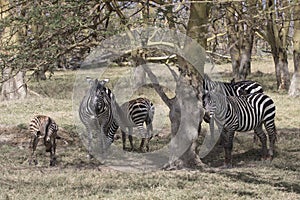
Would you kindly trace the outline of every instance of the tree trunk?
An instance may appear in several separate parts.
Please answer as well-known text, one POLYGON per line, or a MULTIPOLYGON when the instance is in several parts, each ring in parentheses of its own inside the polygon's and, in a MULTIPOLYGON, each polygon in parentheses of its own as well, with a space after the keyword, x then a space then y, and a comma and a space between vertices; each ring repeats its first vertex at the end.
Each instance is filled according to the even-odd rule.
MULTIPOLYGON (((289 90, 289 95, 292 96, 297 97, 295 96, 300 96, 300 70, 299 72, 300 64, 300 20, 298 19, 294 21, 294 33, 293 40, 294 48, 293 53, 294 69, 294 73, 292 78, 291 83, 289 90)), ((294 16, 300 16, 300 5, 298 0, 298 5, 295 6, 294 16)))
POLYGON ((24 99, 27 95, 27 86, 25 82, 24 83, 25 72, 19 71, 16 75, 12 77, 10 68, 6 68, 3 72, 3 79, 5 80, 2 85, 1 98, 1 100, 7 100, 24 99))
POLYGON ((277 88, 280 90, 288 90, 288 89, 290 85, 290 77, 288 67, 287 54, 286 50, 280 49, 281 52, 277 54, 273 54, 273 59, 275 64, 275 68, 277 84, 277 88))
MULTIPOLYGON (((290 77, 288 68, 287 53, 288 45, 287 41, 290 23, 290 17, 291 15, 289 10, 285 9, 278 9, 277 4, 272 0, 268 0, 266 4, 268 11, 266 16, 267 18, 266 35, 265 33, 264 37, 271 47, 273 59, 275 64, 275 68, 277 84, 277 89, 282 90, 288 90, 290 83, 290 77)), ((282 1, 286 4, 287 2, 282 1)))
MULTIPOLYGON (((5 66, 5 63, 9 63, 9 61, 3 61, 1 64, 5 67, 3 67, 1 72, 2 74, 2 82, 3 82, 1 91, 1 95, 0 100, 7 100, 22 99, 26 97, 27 93, 27 87, 25 81, 25 72, 23 71, 14 72, 13 69, 14 66, 5 66)), ((5 27, 3 31, 2 30, 1 41, 1 45, 5 47, 8 46, 13 46, 18 44, 19 42, 19 32, 14 33, 14 30, 11 30, 11 27, 5 27)), ((0 3, 1 12, 2 12, 0 17, 3 18, 7 17, 9 15, 9 11, 7 11, 7 10, 9 6, 9 1, 3 0, 1 0, 0 3)), ((6 54, 11 59, 17 52, 13 51, 7 52, 1 52, 2 54, 6 54)))
MULTIPOLYGON (((197 86, 193 85, 189 85, 189 80, 185 77, 181 75, 177 83, 176 92, 176 100, 173 104, 172 108, 170 111, 170 120, 172 124, 172 139, 170 145, 170 163, 176 167, 199 167, 203 166, 202 162, 196 152, 197 145, 196 140, 197 140, 202 120, 204 113, 201 107, 202 104, 196 96, 202 96, 198 89, 202 85, 202 81, 197 81, 197 86)), ((196 73, 192 76, 200 78, 200 73, 198 77, 196 73)))
MULTIPOLYGON (((251 70, 251 57, 252 49, 253 45, 254 33, 250 26, 245 22, 238 21, 243 18, 238 14, 243 12, 242 11, 243 8, 241 2, 234 2, 236 3, 231 3, 227 10, 227 32, 229 41, 228 45, 229 47, 232 64, 233 77, 237 80, 245 80, 248 75, 250 74, 251 70)), ((252 6, 248 1, 248 7, 252 6)))
POLYGON ((243 44, 241 45, 240 52, 240 64, 239 68, 238 79, 240 79, 245 80, 247 76, 251 73, 251 57, 254 38, 254 34, 252 30, 248 30, 249 28, 248 26, 247 31, 248 35, 243 35, 243 44))
MULTIPOLYGON (((173 103, 172 110, 170 110, 170 119, 172 123, 172 138, 170 146, 171 155, 170 158, 170 164, 178 165, 182 165, 188 167, 202 166, 203 165, 196 151, 197 144, 195 143, 198 136, 204 112, 201 108, 202 102, 202 78, 200 73, 190 64, 186 62, 183 58, 179 57, 178 61, 180 68, 180 76, 176 88, 176 101, 173 103), (195 96, 197 100, 194 102, 195 96), (181 155, 177 153, 181 151, 181 155)), ((190 15, 188 24, 187 35, 198 42, 202 47, 206 48, 207 44, 207 35, 208 9, 208 4, 204 2, 202 3, 197 2, 195 3, 191 3, 190 10, 190 15)), ((184 46, 186 52, 192 51, 189 43, 184 46)), ((203 68, 202 73, 203 75, 203 68)))

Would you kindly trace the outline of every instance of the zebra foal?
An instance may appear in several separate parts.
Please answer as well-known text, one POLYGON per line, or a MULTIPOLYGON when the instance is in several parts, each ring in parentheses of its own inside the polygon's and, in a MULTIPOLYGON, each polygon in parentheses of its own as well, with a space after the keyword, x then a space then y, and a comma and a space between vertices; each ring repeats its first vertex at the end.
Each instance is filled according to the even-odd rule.
POLYGON ((44 144, 46 148, 46 152, 50 152, 50 166, 54 166, 56 163, 56 139, 60 139, 61 138, 57 135, 58 127, 54 120, 51 118, 47 116, 41 115, 37 115, 30 121, 29 128, 31 135, 30 148, 32 149, 31 156, 29 160, 29 164, 32 164, 33 161, 36 166, 38 164, 36 156, 36 150, 39 140, 39 139, 43 139, 44 144))
POLYGON ((260 93, 251 94, 238 97, 232 96, 225 96, 217 92, 211 91, 204 94, 204 101, 205 109, 209 112, 211 117, 215 120, 221 132, 221 139, 223 143, 225 152, 225 167, 231 167, 232 159, 231 155, 233 146, 233 139, 235 131, 243 132, 253 130, 260 140, 262 144, 262 158, 266 160, 269 156, 272 159, 274 155, 274 147, 276 139, 275 116, 275 106, 273 100, 267 95, 260 93), (270 148, 268 153, 267 146, 267 137, 263 130, 263 123, 268 134, 270 148))

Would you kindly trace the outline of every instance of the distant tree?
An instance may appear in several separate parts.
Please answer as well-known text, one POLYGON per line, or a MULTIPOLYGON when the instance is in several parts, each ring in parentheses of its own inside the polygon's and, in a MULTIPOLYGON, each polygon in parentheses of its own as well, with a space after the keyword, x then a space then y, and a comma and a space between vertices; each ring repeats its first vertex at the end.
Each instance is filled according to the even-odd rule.
POLYGON ((251 16, 255 14, 256 6, 255 1, 238 1, 236 2, 232 2, 225 5, 226 12, 228 43, 228 47, 230 54, 232 65, 232 69, 234 77, 238 80, 242 79, 244 80, 250 74, 251 70, 251 56, 254 38, 254 31, 253 22, 251 16))
MULTIPOLYGON (((0 100, 6 100, 21 99, 26 97, 27 93, 27 88, 24 77, 25 72, 21 65, 20 67, 16 61, 20 55, 20 50, 18 49, 10 48, 13 46, 19 46, 21 42, 21 38, 24 30, 24 26, 17 30, 16 27, 10 26, 2 26, 1 35, 0 34, 1 40, 0 44, 1 46, 0 53, 1 55, 0 66, 2 78, 0 81, 2 84, 1 91, 1 95, 0 100)), ((7 0, 0 0, 1 14, 1 21, 5 21, 7 25, 9 22, 9 16, 13 14, 19 16, 23 14, 15 7, 10 11, 10 2, 7 0)))
POLYGON ((288 90, 290 83, 290 77, 288 67, 288 56, 287 51, 289 44, 289 32, 291 24, 291 8, 294 6, 287 1, 281 0, 268 0, 259 4, 259 9, 265 14, 265 18, 256 18, 260 25, 256 30, 258 34, 264 38, 266 42, 267 41, 271 48, 271 51, 275 65, 275 69, 277 84, 277 88, 281 90, 288 90))
POLYGON ((296 1, 293 15, 294 17, 294 28, 293 43, 294 47, 293 54, 294 68, 294 72, 289 90, 289 95, 292 96, 300 96, 300 51, 300 1, 296 1))

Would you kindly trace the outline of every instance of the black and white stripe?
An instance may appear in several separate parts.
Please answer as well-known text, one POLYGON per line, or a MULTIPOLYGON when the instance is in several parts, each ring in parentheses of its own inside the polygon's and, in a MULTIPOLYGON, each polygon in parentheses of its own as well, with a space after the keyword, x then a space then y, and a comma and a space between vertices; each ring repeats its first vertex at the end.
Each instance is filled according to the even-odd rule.
POLYGON ((105 85, 109 80, 104 80, 98 81, 98 79, 90 80, 90 87, 83 99, 82 99, 79 110, 79 115, 80 119, 85 126, 88 134, 88 150, 91 154, 91 143, 93 138, 93 134, 103 134, 103 144, 99 144, 105 149, 109 147, 114 140, 114 135, 118 128, 118 126, 115 121, 112 114, 111 105, 111 96, 112 94, 109 88, 105 87, 105 85))
MULTIPOLYGON (((151 140, 152 136, 151 132, 153 131, 153 126, 152 124, 154 116, 155 108, 153 104, 149 99, 145 98, 137 98, 130 101, 123 104, 122 104, 121 108, 123 117, 122 119, 118 118, 120 121, 121 127, 126 127, 128 128, 128 137, 130 142, 131 148, 132 151, 133 149, 132 135, 133 127, 137 127, 142 137, 142 140, 140 145, 140 149, 142 152, 144 145, 146 139, 146 151, 149 151, 149 141, 151 140), (144 122, 146 125, 146 133, 144 127, 144 126, 144 122)), ((127 148, 126 147, 126 133, 124 129, 125 128, 121 129, 122 133, 123 149, 127 148)))
MULTIPOLYGON (((203 90, 204 92, 213 90, 222 94, 226 96, 238 96, 256 93, 263 93, 263 89, 261 85, 255 81, 247 80, 236 82, 233 80, 230 82, 226 82, 212 81, 208 75, 204 73, 203 80, 203 90)), ((204 116, 204 121, 208 123, 209 123, 210 119, 208 114, 206 112, 204 116)))
POLYGON ((129 134, 129 140, 131 145, 131 149, 133 149, 132 136, 133 127, 137 127, 143 136, 140 147, 142 150, 146 139, 147 139, 146 147, 149 152, 149 142, 152 136, 150 131, 153 131, 152 123, 154 114, 154 107, 152 102, 145 98, 138 98, 125 103, 121 107, 115 102, 114 96, 109 88, 105 87, 105 85, 108 81, 107 79, 99 81, 96 79, 90 82, 91 86, 86 95, 81 102, 79 110, 79 115, 82 122, 85 126, 90 137, 88 145, 90 149, 90 143, 92 139, 92 132, 97 132, 97 129, 103 129, 103 133, 105 134, 105 143, 106 149, 114 140, 114 136, 119 126, 121 127, 122 133, 123 148, 125 149, 126 135, 126 128, 128 128, 129 134), (147 130, 145 132, 143 123, 146 123, 147 130))
POLYGON ((275 106, 273 100, 268 96, 264 94, 260 93, 250 94, 238 97, 230 96, 225 96, 217 92, 212 91, 205 94, 204 97, 204 101, 205 109, 209 112, 211 117, 215 120, 218 126, 221 131, 221 136, 225 151, 225 163, 227 166, 231 165, 231 153, 233 145, 233 139, 235 131, 240 131, 242 132, 247 131, 254 130, 256 135, 259 137, 262 144, 262 154, 263 158, 267 158, 268 154, 267 149, 267 139, 266 135, 263 130, 262 125, 264 124, 268 134, 270 143, 269 156, 273 157, 274 153, 274 146, 276 138, 275 117, 275 106))
POLYGON ((259 93, 263 93, 263 89, 261 85, 255 81, 247 80, 236 82, 233 80, 230 82, 226 82, 212 81, 208 75, 204 73, 203 82, 203 87, 204 91, 209 91, 216 90, 217 87, 218 89, 219 90, 215 92, 218 92, 226 96, 239 96, 248 94, 259 93))
POLYGON ((31 139, 30 146, 32 149, 31 157, 29 160, 29 164, 32 164, 32 160, 36 166, 37 162, 38 164, 35 152, 39 141, 39 139, 43 139, 44 144, 46 148, 46 152, 50 152, 50 166, 54 166, 56 163, 56 139, 57 139, 61 138, 57 135, 58 127, 54 120, 51 118, 47 116, 41 115, 37 115, 30 121, 29 128, 31 135, 31 139))

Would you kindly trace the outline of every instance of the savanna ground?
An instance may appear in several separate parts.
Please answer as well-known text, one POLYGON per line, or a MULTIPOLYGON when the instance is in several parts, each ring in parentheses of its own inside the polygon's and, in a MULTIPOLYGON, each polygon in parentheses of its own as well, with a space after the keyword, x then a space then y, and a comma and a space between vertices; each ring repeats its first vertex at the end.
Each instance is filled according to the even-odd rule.
MULTIPOLYGON (((267 94, 272 97, 277 107, 276 123, 278 134, 278 139, 275 158, 272 163, 263 163, 259 160, 260 146, 252 143, 253 133, 237 133, 234 142, 233 161, 234 169, 219 169, 223 161, 223 150, 218 146, 202 160, 208 166, 202 169, 187 169, 171 171, 164 171, 160 169, 148 171, 117 170, 96 160, 89 160, 86 156, 86 151, 79 137, 75 126, 77 122, 73 112, 79 108, 73 107, 72 95, 76 72, 58 72, 49 80, 39 82, 29 81, 30 97, 22 101, 0 102, 1 115, 0 120, 0 199, 139 199, 293 199, 300 199, 300 114, 299 99, 290 98, 286 93, 276 91, 276 85, 272 59, 266 58, 252 61, 253 73, 249 78, 262 84, 267 94), (28 130, 28 123, 35 114, 44 114, 53 117, 60 126, 59 133, 65 140, 59 140, 57 149, 58 163, 56 167, 49 167, 49 158, 40 142, 37 152, 39 161, 38 166, 29 166, 28 161, 30 136, 28 130)), ((170 127, 163 126, 156 132, 160 137, 152 139, 151 146, 152 151, 166 145, 169 139, 170 127)), ((230 64, 216 65, 215 70, 221 73, 222 80, 230 80, 230 64)), ((127 69, 123 67, 107 69, 105 76, 112 78, 122 75, 127 69)), ((153 92, 153 96, 149 97, 157 105, 163 104, 153 92)), ((199 139, 199 145, 206 134, 204 127, 199 139)), ((159 119, 166 115, 168 111, 163 111, 155 117, 159 119)), ((158 120, 154 124, 154 129, 163 122, 158 120)), ((116 146, 120 145, 120 140, 116 140, 116 146)), ((113 80, 110 84, 114 84, 113 80)))

